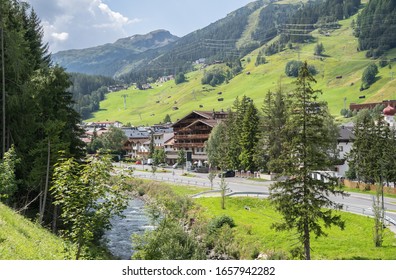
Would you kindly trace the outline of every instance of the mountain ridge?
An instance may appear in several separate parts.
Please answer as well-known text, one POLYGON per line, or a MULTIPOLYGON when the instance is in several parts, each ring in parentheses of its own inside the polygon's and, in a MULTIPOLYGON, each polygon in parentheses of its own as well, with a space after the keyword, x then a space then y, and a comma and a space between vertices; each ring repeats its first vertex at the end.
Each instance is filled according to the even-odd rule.
POLYGON ((59 64, 69 72, 76 72, 95 75, 99 75, 112 76, 126 65, 132 61, 138 61, 140 60, 139 56, 140 54, 160 49, 178 40, 180 38, 163 29, 159 29, 142 35, 138 34, 116 40, 115 42, 88 48, 67 50, 58 52, 52 55, 53 62, 59 64))

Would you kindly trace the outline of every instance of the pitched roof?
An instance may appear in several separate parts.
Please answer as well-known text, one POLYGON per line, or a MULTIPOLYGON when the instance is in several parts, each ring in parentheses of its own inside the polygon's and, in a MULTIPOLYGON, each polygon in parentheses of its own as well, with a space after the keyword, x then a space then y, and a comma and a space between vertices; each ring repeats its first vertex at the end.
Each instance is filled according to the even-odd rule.
POLYGON ((195 121, 194 122, 187 126, 187 128, 192 126, 200 122, 201 123, 206 124, 208 126, 212 127, 212 128, 217 125, 220 121, 219 120, 211 119, 205 120, 199 119, 195 121))
POLYGON ((216 116, 223 115, 227 115, 227 113, 225 112, 204 111, 192 111, 192 112, 184 117, 173 124, 172 123, 172 127, 183 121, 189 117, 193 114, 196 114, 204 119, 209 120, 215 120, 217 119, 216 116))
POLYGON ((340 142, 346 142, 353 141, 355 138, 353 131, 353 127, 349 126, 340 126, 339 129, 339 135, 337 139, 340 142))

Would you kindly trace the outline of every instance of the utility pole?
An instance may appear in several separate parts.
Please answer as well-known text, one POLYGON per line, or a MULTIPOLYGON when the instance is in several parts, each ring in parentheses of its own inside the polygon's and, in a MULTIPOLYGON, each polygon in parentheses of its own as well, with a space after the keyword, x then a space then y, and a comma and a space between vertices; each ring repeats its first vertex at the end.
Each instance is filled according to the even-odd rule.
POLYGON ((124 98, 124 110, 126 110, 126 99, 128 96, 129 95, 125 94, 121 96, 124 98))

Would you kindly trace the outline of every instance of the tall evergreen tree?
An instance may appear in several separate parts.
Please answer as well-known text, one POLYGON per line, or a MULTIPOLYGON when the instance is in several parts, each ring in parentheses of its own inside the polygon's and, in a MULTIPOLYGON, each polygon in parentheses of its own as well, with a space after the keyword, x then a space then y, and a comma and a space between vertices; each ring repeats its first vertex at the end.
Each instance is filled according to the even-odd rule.
POLYGON ((286 105, 286 95, 283 94, 280 85, 278 89, 275 93, 269 91, 266 95, 264 100, 264 104, 262 110, 264 115, 263 118, 263 130, 262 137, 263 143, 264 153, 267 158, 266 166, 265 169, 271 172, 278 173, 282 171, 276 168, 277 164, 276 163, 280 156, 285 142, 287 137, 284 133, 284 128, 286 121, 287 116, 286 105))
POLYGON ((329 194, 342 195, 343 191, 337 190, 336 180, 330 176, 320 173, 325 179, 318 178, 318 170, 328 171, 332 166, 330 151, 335 141, 327 126, 323 126, 324 121, 332 118, 328 112, 326 103, 316 101, 321 91, 312 89, 311 84, 316 82, 309 71, 307 63, 304 63, 299 75, 288 110, 288 117, 283 131, 288 137, 278 163, 278 168, 282 171, 281 175, 288 176, 286 180, 274 184, 271 188, 271 193, 270 197, 275 207, 283 216, 283 222, 273 225, 278 230, 296 230, 303 249, 305 259, 311 259, 311 235, 318 237, 326 235, 322 226, 328 227, 334 224, 344 229, 344 222, 338 214, 334 214, 332 208, 338 209, 342 207, 328 198, 329 194))
POLYGON ((354 131, 355 137, 354 143, 348 159, 351 167, 356 171, 358 179, 364 181, 369 187, 375 184, 376 188, 376 196, 373 202, 374 222, 375 220, 374 231, 374 243, 376 247, 382 246, 384 234, 384 187, 385 181, 389 180, 393 174, 392 170, 396 167, 395 162, 391 154, 394 143, 395 136, 393 131, 389 128, 388 124, 384 121, 383 116, 376 116, 374 119, 368 112, 364 112, 357 120, 354 131))
POLYGON ((35 197, 40 197, 39 212, 49 213, 52 198, 45 195, 51 180, 52 166, 58 157, 58 150, 62 149, 68 154, 80 159, 83 151, 83 144, 79 138, 82 132, 78 125, 80 121, 79 115, 71 108, 72 102, 71 94, 66 91, 70 85, 69 77, 62 68, 52 66, 48 52, 48 46, 42 42, 43 33, 38 17, 27 3, 16 0, 3 0, 0 5, 1 27, 4 34, 4 72, 1 68, 1 75, 5 77, 5 83, 1 82, 1 86, 6 89, 6 96, 1 101, 5 106, 5 110, 0 106, 1 113, 6 129, 0 129, 2 144, 8 149, 12 144, 21 162, 16 168, 17 188, 10 201, 18 207, 23 206, 35 197))
POLYGON ((245 113, 241 124, 240 141, 241 152, 239 156, 239 159, 241 163, 241 169, 253 172, 257 170, 257 159, 256 155, 258 151, 259 133, 259 124, 260 120, 257 109, 254 104, 252 100, 251 100, 245 113))

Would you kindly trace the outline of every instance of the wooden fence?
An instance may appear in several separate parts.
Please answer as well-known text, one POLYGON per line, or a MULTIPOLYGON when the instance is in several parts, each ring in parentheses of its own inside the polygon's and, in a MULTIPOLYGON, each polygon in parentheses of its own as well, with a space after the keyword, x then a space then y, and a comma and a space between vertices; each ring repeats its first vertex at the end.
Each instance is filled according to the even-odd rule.
MULTIPOLYGON (((349 188, 354 188, 362 190, 370 190, 375 191, 377 186, 375 185, 367 184, 362 182, 352 181, 345 179, 344 179, 342 183, 344 185, 349 188)), ((392 187, 384 187, 384 193, 392 194, 396 194, 396 188, 392 187)))

